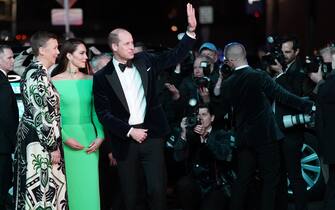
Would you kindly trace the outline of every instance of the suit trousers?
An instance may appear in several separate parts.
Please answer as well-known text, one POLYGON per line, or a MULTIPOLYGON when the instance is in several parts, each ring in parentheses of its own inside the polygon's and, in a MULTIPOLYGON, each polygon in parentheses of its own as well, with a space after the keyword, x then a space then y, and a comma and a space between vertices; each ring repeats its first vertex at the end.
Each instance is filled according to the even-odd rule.
POLYGON ((287 185, 287 177, 290 182, 290 188, 292 189, 295 206, 295 210, 307 210, 307 185, 302 176, 301 169, 301 160, 302 154, 301 149, 303 145, 304 138, 303 137, 303 133, 299 132, 292 133, 285 133, 285 139, 281 143, 281 152, 283 163, 281 169, 281 177, 279 183, 278 200, 277 210, 288 210, 287 185))
POLYGON ((12 186, 12 178, 13 174, 12 169, 12 161, 11 154, 0 154, 0 209, 6 209, 6 204, 8 193, 9 188, 12 186))
POLYGON ((220 210, 227 209, 227 203, 229 202, 227 197, 224 191, 220 189, 216 189, 212 191, 207 193, 202 197, 200 186, 192 176, 188 175, 181 178, 178 182, 176 186, 176 192, 180 203, 183 210, 220 210))
POLYGON ((278 183, 279 179, 280 157, 279 146, 278 142, 273 142, 269 144, 251 147, 242 147, 238 148, 237 155, 237 178, 233 186, 230 208, 232 210, 241 210, 245 209, 246 199, 249 184, 251 183, 255 175, 256 167, 258 167, 262 181, 261 197, 260 210, 273 210, 275 206, 275 200, 276 190, 278 183))
POLYGON ((146 192, 147 197, 146 201, 151 210, 167 210, 166 195, 166 172, 164 156, 164 143, 162 139, 156 138, 147 138, 142 144, 132 140, 129 144, 128 152, 125 159, 117 161, 118 172, 120 179, 121 189, 123 196, 126 210, 135 210, 138 206, 138 199, 139 197, 138 192, 146 192), (143 170, 145 184, 139 184, 139 183, 143 177, 140 170, 143 170), (137 188, 140 186, 145 188, 145 190, 137 188))

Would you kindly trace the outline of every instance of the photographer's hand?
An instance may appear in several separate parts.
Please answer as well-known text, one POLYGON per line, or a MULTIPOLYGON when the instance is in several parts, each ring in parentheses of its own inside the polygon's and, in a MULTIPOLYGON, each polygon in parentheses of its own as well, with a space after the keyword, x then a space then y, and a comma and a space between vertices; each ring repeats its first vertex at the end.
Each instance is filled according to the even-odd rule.
POLYGON ((322 66, 320 65, 317 72, 313 72, 308 74, 309 78, 314 82, 317 84, 322 80, 323 80, 322 70, 322 66))
POLYGON ((275 73, 276 75, 276 76, 283 73, 283 68, 281 64, 279 63, 277 59, 275 59, 276 65, 271 65, 269 66, 271 71, 275 73))
POLYGON ((168 83, 166 83, 164 84, 167 89, 168 89, 172 96, 173 101, 174 100, 178 100, 180 98, 180 94, 179 91, 175 86, 175 85, 168 83))
POLYGON ((183 117, 185 118, 182 118, 182 120, 180 124, 181 129, 182 129, 181 133, 181 137, 182 139, 186 140, 186 131, 187 133, 186 129, 186 125, 187 117, 183 117))
POLYGON ((204 136, 206 132, 206 131, 203 125, 201 124, 197 125, 196 125, 194 129, 194 132, 200 135, 200 136, 204 136))
POLYGON ((209 103, 210 101, 210 96, 208 88, 204 87, 200 87, 202 88, 199 88, 199 93, 202 98, 204 103, 209 103))

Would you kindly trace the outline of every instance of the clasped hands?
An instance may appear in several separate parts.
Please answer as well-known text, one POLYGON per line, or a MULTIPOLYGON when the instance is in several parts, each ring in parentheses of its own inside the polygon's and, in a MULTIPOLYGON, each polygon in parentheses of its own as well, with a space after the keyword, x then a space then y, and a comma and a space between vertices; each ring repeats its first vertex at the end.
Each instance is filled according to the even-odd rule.
MULTIPOLYGON (((65 142, 66 145, 75 150, 83 150, 85 147, 79 143, 76 139, 72 138, 68 138, 65 142)), ((98 150, 103 140, 104 139, 98 138, 96 138, 88 147, 86 150, 86 153, 89 154, 98 150)))
POLYGON ((131 130, 129 136, 130 134, 130 137, 139 143, 141 143, 145 141, 147 137, 148 134, 147 133, 148 129, 135 128, 131 128, 133 129, 131 130))

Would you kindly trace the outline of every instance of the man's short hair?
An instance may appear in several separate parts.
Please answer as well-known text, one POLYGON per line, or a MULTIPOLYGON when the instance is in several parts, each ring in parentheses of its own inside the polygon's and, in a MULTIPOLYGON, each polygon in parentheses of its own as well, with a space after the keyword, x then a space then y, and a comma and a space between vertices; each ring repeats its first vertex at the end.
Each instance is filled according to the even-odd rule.
POLYGON ((50 39, 58 39, 56 35, 52 33, 45 31, 39 31, 35 33, 34 33, 31 38, 31 43, 32 51, 35 56, 38 56, 39 54, 39 48, 44 46, 46 42, 50 39))
POLYGON ((297 51, 295 50, 300 49, 300 43, 298 39, 295 35, 286 35, 281 38, 281 42, 282 44, 286 42, 292 42, 293 44, 293 50, 297 51))
POLYGON ((206 108, 207 109, 209 114, 212 115, 214 115, 213 111, 212 113, 213 109, 211 103, 203 103, 199 104, 197 108, 198 111, 198 113, 201 108, 206 108))
POLYGON ((5 48, 6 49, 10 49, 12 48, 8 45, 2 44, 0 46, 0 54, 4 53, 5 48))

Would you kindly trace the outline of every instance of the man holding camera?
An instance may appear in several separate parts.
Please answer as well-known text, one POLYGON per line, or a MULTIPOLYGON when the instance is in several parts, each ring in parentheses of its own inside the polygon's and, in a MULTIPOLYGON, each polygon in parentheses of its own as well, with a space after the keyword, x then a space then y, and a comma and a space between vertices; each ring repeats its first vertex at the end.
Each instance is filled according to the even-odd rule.
MULTIPOLYGON (((281 143, 282 160, 283 164, 281 168, 281 182, 278 196, 278 210, 284 210, 288 208, 287 186, 286 182, 288 177, 293 194, 295 203, 295 210, 307 210, 307 186, 302 176, 301 169, 301 160, 302 154, 301 150, 304 140, 304 125, 297 125, 288 128, 288 125, 284 122, 283 117, 286 115, 296 115, 302 113, 294 107, 289 106, 278 101, 274 101, 273 106, 277 122, 285 136, 285 139, 281 143)), ((308 78, 304 73, 302 66, 298 57, 300 50, 299 42, 297 38, 293 36, 286 36, 281 39, 281 50, 284 57, 284 61, 283 65, 279 64, 271 66, 270 68, 276 71, 275 81, 285 89, 290 92, 298 96, 303 96, 312 90, 308 91, 307 88, 308 78)))
POLYGON ((222 87, 222 104, 228 105, 225 111, 228 112, 231 107, 233 110, 235 134, 237 150, 237 179, 233 187, 230 209, 235 210, 240 210, 244 209, 245 200, 247 188, 253 177, 257 166, 259 170, 263 182, 262 186, 260 210, 273 210, 275 207, 275 198, 279 175, 280 158, 278 140, 282 139, 283 135, 280 131, 274 117, 268 97, 273 97, 278 101, 297 108, 302 112, 308 113, 312 110, 313 102, 302 99, 288 92, 272 80, 265 72, 252 69, 248 64, 246 57, 246 50, 242 44, 234 42, 227 45, 224 50, 225 57, 227 62, 234 71, 231 76, 224 81, 222 87))
POLYGON ((200 55, 195 58, 193 65, 193 73, 185 78, 183 80, 180 85, 178 89, 170 84, 166 84, 166 86, 172 94, 172 100, 176 101, 183 113, 189 113, 194 111, 189 109, 189 108, 193 109, 197 104, 205 103, 209 103, 211 99, 210 98, 213 89, 212 86, 213 86, 209 77, 208 76, 213 68, 213 62, 209 57, 200 55))
POLYGON ((230 143, 231 134, 221 129, 217 130, 213 129, 212 124, 215 117, 209 105, 201 105, 197 107, 198 123, 188 123, 194 120, 183 117, 181 124, 181 133, 174 146, 174 156, 176 161, 181 161, 185 160, 188 164, 188 170, 187 175, 179 180, 176 187, 177 195, 183 210, 221 210, 227 208, 227 200, 230 196, 231 190, 231 184, 234 176, 229 165, 232 151, 230 143))

